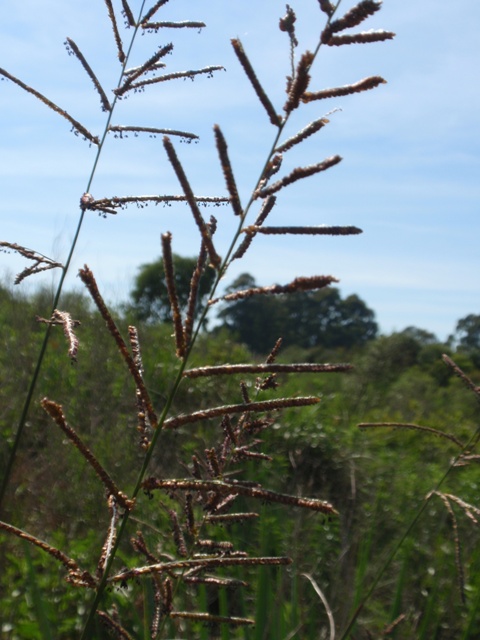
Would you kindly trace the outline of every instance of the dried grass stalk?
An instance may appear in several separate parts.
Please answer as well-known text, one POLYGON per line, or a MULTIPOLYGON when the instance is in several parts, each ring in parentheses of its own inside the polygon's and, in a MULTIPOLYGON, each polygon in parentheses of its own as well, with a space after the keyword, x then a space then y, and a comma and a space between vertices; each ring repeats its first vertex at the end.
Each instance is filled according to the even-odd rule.
POLYGON ((328 0, 318 0, 320 7, 320 9, 330 17, 331 16, 332 16, 335 10, 335 6, 328 0))
POLYGON ((373 76, 362 79, 356 83, 339 87, 325 89, 314 93, 306 92, 302 97, 302 101, 306 103, 316 100, 344 96, 373 89, 381 84, 386 84, 386 82, 381 76, 373 76))
POLYGON ((190 132, 185 131, 161 128, 137 126, 121 125, 111 125, 107 128, 109 132, 119 133, 122 138, 122 134, 127 132, 140 133, 142 132, 152 134, 153 136, 160 135, 167 135, 178 136, 190 141, 199 139, 199 136, 190 132))
POLYGON ((232 566, 284 566, 292 563, 291 558, 285 557, 260 557, 256 558, 227 556, 225 557, 186 559, 185 560, 162 563, 126 570, 113 576, 109 580, 110 583, 120 582, 147 575, 159 574, 173 571, 177 569, 182 570, 195 569, 195 568, 207 570, 212 568, 232 566))
POLYGON ((204 22, 196 21, 163 21, 159 22, 142 22, 142 29, 157 33, 159 29, 164 28, 174 28, 172 29, 190 28, 201 29, 206 27, 206 24, 204 22))
POLYGON ((74 328, 80 325, 80 321, 72 319, 70 313, 55 309, 50 319, 46 319, 36 316, 36 321, 52 325, 62 325, 63 327, 64 333, 69 345, 68 355, 72 361, 76 361, 78 351, 79 341, 74 332, 74 328))
POLYGON ((158 425, 158 420, 141 374, 128 350, 124 341, 99 291, 93 274, 86 264, 84 268, 79 270, 79 275, 89 291, 107 326, 110 333, 115 340, 121 354, 124 359, 140 393, 152 428, 156 429, 158 425))
POLYGON ((273 285, 265 287, 256 287, 244 290, 235 291, 217 299, 209 300, 210 305, 216 304, 220 301, 235 301, 251 297, 257 295, 274 295, 295 293, 301 291, 306 291, 317 290, 328 286, 339 281, 332 276, 312 276, 310 277, 300 277, 296 278, 290 283, 286 285, 273 285))
POLYGON ((79 133, 92 143, 99 146, 99 139, 97 136, 93 136, 87 129, 64 110, 51 101, 42 94, 12 75, 2 68, 0 68, 0 75, 2 75, 33 95, 51 109, 60 115, 72 124, 74 131, 79 133))
POLYGON ((92 81, 100 97, 103 111, 107 112, 111 112, 111 106, 107 96, 95 74, 76 44, 72 39, 67 37, 66 39, 67 49, 73 53, 78 59, 92 81))
POLYGON ((354 226, 329 226, 325 225, 317 226, 304 226, 264 227, 260 226, 252 225, 241 230, 247 234, 258 233, 266 235, 283 235, 287 234, 292 235, 331 235, 335 236, 354 235, 362 233, 362 230, 354 226))
POLYGON ((144 23, 148 22, 153 15, 157 12, 159 8, 166 4, 169 0, 158 0, 143 17, 141 21, 142 27, 144 23))
POLYGON ((147 61, 135 69, 130 71, 125 80, 122 86, 121 86, 113 91, 120 97, 132 88, 132 84, 136 79, 156 66, 159 60, 163 57, 171 53, 173 49, 173 44, 170 43, 159 48, 157 52, 152 55, 147 61))
POLYGON ((106 488, 109 495, 113 495, 119 504, 126 510, 131 510, 134 505, 134 501, 129 499, 124 493, 120 491, 116 484, 105 469, 102 466, 91 451, 82 441, 74 429, 67 424, 61 405, 52 401, 47 398, 43 398, 41 402, 42 407, 60 428, 89 463, 92 467, 106 488))
POLYGON ((55 547, 40 539, 18 528, 4 522, 0 520, 0 529, 1 529, 40 548, 58 561, 69 570, 70 577, 82 578, 83 582, 82 586, 88 586, 95 589, 96 583, 93 577, 86 571, 81 570, 77 562, 55 547))
POLYGON ((247 56, 239 39, 232 39, 231 42, 238 59, 253 87, 261 103, 265 109, 273 125, 280 127, 282 123, 282 119, 276 112, 271 102, 259 81, 247 56))
POLYGON ((322 373, 343 372, 350 371, 353 367, 349 364, 319 364, 311 363, 283 364, 267 363, 265 364, 243 364, 223 365, 200 367, 193 369, 188 369, 183 372, 183 377, 192 378, 205 377, 219 375, 230 375, 250 373, 322 373))
MULTIPOLYGON (((199 255, 196 266, 191 278, 189 295, 186 312, 184 326, 185 343, 188 349, 192 335, 199 288, 201 278, 206 266, 207 253, 205 245, 202 239, 199 255)), ((217 222, 214 216, 211 216, 208 225, 210 234, 212 237, 216 230, 217 222)))
POLYGON ((129 26, 131 27, 135 27, 136 25, 135 19, 132 12, 127 0, 120 0, 122 1, 123 13, 126 19, 129 26))
MULTIPOLYGON (((146 408, 140 390, 136 386, 137 423, 137 431, 140 436, 140 445, 143 450, 147 450, 150 444, 149 431, 152 428, 150 423, 146 414, 146 408)), ((144 372, 138 333, 137 328, 129 325, 128 330, 130 343, 135 365, 143 379, 144 372)))
POLYGON ((275 152, 282 153, 290 149, 318 131, 326 125, 329 121, 327 118, 323 117, 316 120, 308 125, 294 136, 293 136, 277 147, 276 146, 275 152))
POLYGON ((372 0, 363 0, 353 7, 342 17, 330 23, 328 29, 333 33, 357 26, 367 18, 377 12, 381 8, 382 4, 381 2, 376 2, 372 0))
POLYGON ((168 491, 174 490, 193 491, 210 491, 226 495, 241 495, 269 502, 274 502, 307 509, 333 515, 337 515, 337 511, 327 502, 319 499, 299 497, 268 490, 261 487, 248 485, 238 482, 230 482, 218 480, 163 480, 155 478, 151 478, 144 481, 143 485, 146 490, 160 489, 164 489, 168 491))
POLYGON ((241 205, 240 199, 231 164, 229 158, 227 145, 222 132, 219 126, 215 124, 214 131, 217 149, 219 156, 227 188, 230 195, 230 201, 235 215, 239 216, 243 216, 243 209, 241 205))
POLYGON ((329 46, 337 46, 355 44, 361 44, 377 42, 393 39, 395 37, 395 33, 383 30, 370 30, 372 31, 362 32, 356 34, 346 35, 346 34, 337 36, 333 35, 329 37, 325 44, 329 46))
POLYGON ((14 284, 18 284, 23 280, 30 275, 58 267, 63 269, 64 265, 49 258, 37 252, 17 244, 4 241, 0 241, 0 251, 9 252, 9 250, 15 251, 24 257, 35 262, 35 264, 29 267, 27 267, 15 277, 14 284))
POLYGON ((211 262, 216 269, 220 266, 221 260, 214 247, 209 230, 201 214, 195 197, 192 189, 175 151, 174 146, 166 135, 163 140, 166 151, 170 161, 184 192, 187 201, 191 209, 195 221, 200 231, 201 237, 208 251, 211 262))
POLYGON ((195 76, 207 74, 210 78, 213 71, 224 70, 223 66, 214 65, 195 70, 190 70, 178 72, 174 72, 169 74, 140 81, 129 85, 125 90, 137 90, 145 87, 146 86, 171 80, 175 79, 188 78, 193 79, 195 76))
MULTIPOLYGON (((264 201, 261 209, 254 224, 255 228, 261 226, 273 208, 276 202, 276 196, 268 196, 264 201)), ((256 232, 247 233, 242 241, 232 256, 231 260, 240 259, 248 249, 256 233, 256 232)))
POLYGON ((289 82, 288 99, 284 106, 284 110, 287 115, 299 106, 301 97, 306 90, 310 80, 309 71, 314 59, 313 53, 307 50, 301 57, 297 66, 293 79, 289 82))
POLYGON ((280 180, 269 186, 260 189, 255 192, 255 198, 259 197, 264 198, 269 195, 275 193, 284 187, 299 180, 316 174, 322 172, 339 163, 343 159, 338 155, 330 157, 319 163, 303 167, 299 167, 295 169, 289 174, 280 180))
POLYGON ((119 515, 114 496, 110 495, 108 498, 108 506, 110 514, 110 522, 105 542, 103 546, 96 573, 97 581, 102 578, 106 564, 111 554, 116 538, 117 530, 116 532, 116 527, 119 517, 119 515))
MULTIPOLYGON (((144 196, 128 196, 97 199, 92 200, 84 207, 87 209, 97 211, 101 214, 105 213, 116 214, 115 209, 124 209, 130 204, 136 204, 138 208, 142 208, 150 203, 157 204, 169 204, 173 202, 188 202, 186 195, 146 195, 144 196)), ((196 203, 211 204, 218 206, 229 202, 229 198, 212 196, 194 196, 196 203)))
POLYGON ((229 414, 233 414, 249 412, 262 412, 276 410, 291 407, 307 406, 319 403, 319 398, 312 396, 305 396, 307 397, 285 398, 232 405, 226 405, 198 411, 190 414, 175 416, 164 421, 163 428, 168 429, 175 429, 188 424, 192 424, 201 421, 210 419, 229 414))
POLYGON ((118 56, 119 61, 123 64, 125 62, 126 58, 123 48, 123 46, 118 27, 113 7, 111 0, 104 0, 107 7, 109 17, 112 24, 115 42, 117 46, 118 56))
POLYGON ((175 282, 175 277, 172 252, 171 247, 171 241, 172 237, 171 233, 166 233, 161 236, 162 243, 163 261, 165 273, 165 278, 172 314, 172 320, 174 328, 174 332, 176 345, 176 353, 177 357, 182 358, 186 355, 186 349, 185 338, 180 308, 175 282))

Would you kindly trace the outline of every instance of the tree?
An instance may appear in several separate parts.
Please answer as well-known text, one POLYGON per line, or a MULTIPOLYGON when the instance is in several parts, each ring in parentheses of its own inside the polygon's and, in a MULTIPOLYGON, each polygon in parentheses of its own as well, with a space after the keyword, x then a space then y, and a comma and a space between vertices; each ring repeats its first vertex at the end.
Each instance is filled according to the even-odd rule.
MULTIPOLYGON (((286 346, 295 345, 304 348, 322 347, 331 348, 349 348, 363 344, 375 337, 378 330, 373 311, 356 295, 351 295, 343 300, 337 288, 327 288, 314 292, 304 292, 283 296, 255 296, 228 304, 219 314, 225 326, 236 334, 239 339, 257 353, 265 353, 279 337, 284 338, 286 346)), ((230 291, 257 286, 254 279, 250 274, 242 274, 230 287, 230 291)))
POLYGON ((480 315, 470 314, 457 321, 455 333, 452 337, 459 350, 468 354, 475 365, 475 366, 480 367, 480 315))
MULTIPOLYGON (((135 279, 135 285, 130 295, 132 299, 136 314, 140 319, 152 322, 158 321, 163 322, 171 322, 171 308, 165 278, 165 271, 162 257, 154 262, 141 265, 138 274, 135 279)), ((181 309, 185 309, 188 301, 191 278, 197 264, 197 258, 182 257, 174 253, 173 260, 176 289, 181 309)), ((201 303, 204 302, 210 291, 216 274, 212 268, 207 267, 200 280, 196 311, 197 315, 201 303)))

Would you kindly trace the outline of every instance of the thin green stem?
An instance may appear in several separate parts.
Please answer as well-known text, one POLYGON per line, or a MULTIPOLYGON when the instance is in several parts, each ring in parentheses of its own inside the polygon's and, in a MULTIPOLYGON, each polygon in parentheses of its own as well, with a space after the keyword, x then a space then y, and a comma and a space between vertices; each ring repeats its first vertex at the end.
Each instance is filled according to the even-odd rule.
MULTIPOLYGON (((14 441, 11 448, 0 488, 0 513, 9 483, 20 442, 27 419, 50 337, 51 325, 47 325, 43 340, 30 383, 17 428, 14 441)), ((75 250, 83 224, 86 210, 82 208, 78 221, 73 240, 57 286, 52 305, 52 313, 58 306, 64 284, 75 250)), ((85 191, 89 193, 103 148, 118 96, 115 95, 94 160, 85 191)), ((120 86, 128 59, 139 27, 137 25, 133 33, 117 86, 120 86)), ((139 14, 143 11, 144 0, 139 14)))

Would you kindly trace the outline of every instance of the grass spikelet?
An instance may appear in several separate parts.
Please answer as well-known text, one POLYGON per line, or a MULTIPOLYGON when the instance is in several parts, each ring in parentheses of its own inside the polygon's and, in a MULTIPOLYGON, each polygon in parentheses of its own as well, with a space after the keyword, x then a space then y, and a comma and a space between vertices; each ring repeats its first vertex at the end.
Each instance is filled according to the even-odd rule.
POLYGON ((172 526, 173 531, 173 535, 176 547, 179 555, 184 558, 188 557, 188 553, 184 537, 178 519, 178 515, 175 510, 169 510, 168 512, 172 526))
POLYGON ((106 112, 111 112, 111 106, 107 96, 95 74, 78 47, 72 39, 67 37, 66 39, 67 49, 75 55, 78 59, 92 81, 96 90, 99 94, 102 106, 102 110, 106 112))
MULTIPOLYGON (((146 408, 143 400, 141 391, 136 387, 137 421, 137 430, 140 436, 140 447, 145 450, 147 449, 150 444, 149 431, 152 428, 146 414, 146 408)), ((142 378, 144 373, 139 340, 137 328, 129 325, 128 330, 130 343, 134 361, 139 373, 142 378)))
POLYGON ((119 133, 121 138, 124 133, 132 132, 135 134, 142 133, 147 133, 154 137, 157 135, 168 135, 177 136, 189 141, 198 140, 199 136, 190 132, 178 130, 160 128, 139 126, 119 125, 109 125, 108 132, 119 133))
POLYGON ((123 46, 118 27, 113 7, 111 0, 104 0, 107 7, 108 14, 111 21, 113 30, 115 42, 117 47, 118 54, 118 58, 121 64, 125 63, 126 57, 123 48, 123 46))
POLYGON ((170 0, 158 0, 147 12, 143 17, 141 21, 142 26, 144 26, 142 25, 150 20, 150 19, 158 10, 160 8, 168 2, 170 0))
POLYGON ((303 167, 299 167, 295 169, 289 174, 280 180, 269 186, 264 187, 255 192, 255 197, 265 198, 267 196, 277 192, 284 187, 297 181, 324 171, 339 163, 343 159, 338 155, 330 157, 319 163, 303 167))
POLYGON ((328 0, 318 0, 320 7, 320 9, 330 17, 332 16, 335 10, 335 6, 328 0))
POLYGON ((224 66, 214 65, 199 69, 176 72, 140 81, 129 85, 124 91, 131 90, 131 89, 136 90, 141 89, 147 86, 171 80, 176 79, 189 78, 193 80, 196 75, 206 75, 210 77, 214 71, 224 70, 224 66))
POLYGON ((116 342, 120 352, 123 357, 141 395, 152 428, 156 429, 158 425, 158 420, 141 374, 128 350, 124 341, 99 291, 93 274, 86 264, 84 268, 79 270, 79 275, 86 286, 105 322, 110 333, 116 342))
POLYGON ((184 28, 188 28, 201 29, 206 27, 206 24, 204 22, 194 21, 178 21, 174 22, 170 21, 164 21, 160 22, 142 22, 142 28, 147 31, 157 33, 159 29, 165 28, 180 29, 184 28))
POLYGON ((259 81, 247 56, 239 39, 232 39, 231 42, 237 57, 253 87, 258 98, 268 114, 270 121, 275 126, 280 127, 282 123, 282 120, 275 110, 271 102, 259 81))
POLYGON ((159 48, 157 52, 150 57, 145 63, 129 72, 122 86, 116 89, 115 90, 116 95, 121 96, 131 89, 132 89, 132 84, 136 79, 156 66, 156 65, 161 58, 171 53, 173 49, 173 44, 171 43, 159 48))
POLYGON ((211 305, 221 301, 234 301, 251 297, 257 295, 274 295, 290 293, 301 291, 317 290, 339 281, 332 276, 312 276, 310 277, 302 277, 296 278, 290 283, 286 285, 273 285, 266 287, 256 287, 244 290, 235 291, 219 298, 208 301, 211 305))
POLYGON ((106 563, 110 557, 116 538, 116 527, 119 517, 118 509, 117 509, 115 497, 111 494, 108 498, 108 506, 110 514, 110 524, 107 533, 106 539, 103 546, 96 573, 97 580, 100 580, 103 575, 106 563))
POLYGON ((258 401, 245 404, 225 405, 208 409, 202 410, 185 415, 181 415, 167 419, 164 423, 163 428, 168 429, 175 429, 185 425, 211 419, 229 414, 233 414, 249 412, 260 412, 276 410, 291 407, 308 406, 320 402, 319 398, 312 396, 307 397, 289 398, 285 398, 263 401, 258 401))
POLYGON ((91 451, 83 442, 73 428, 68 425, 60 405, 46 398, 41 401, 41 406, 60 428, 89 463, 92 467, 108 491, 109 495, 113 495, 119 504, 127 510, 131 510, 134 505, 134 501, 130 500, 124 493, 120 491, 116 484, 91 451))
POLYGON ((82 576, 86 585, 94 588, 96 584, 94 579, 88 572, 81 570, 77 562, 55 547, 40 539, 18 528, 4 522, 0 521, 0 529, 1 529, 40 548, 57 560, 66 568, 67 568, 72 576, 82 576))
POLYGON ((350 226, 329 226, 325 225, 319 226, 299 226, 269 227, 257 226, 253 225, 242 230, 247 234, 256 233, 267 235, 330 235, 334 236, 357 235, 363 232, 358 227, 350 226))
POLYGON ((185 194, 186 199, 191 209, 195 221, 199 229, 203 241, 209 254, 210 261, 216 269, 220 266, 221 260, 214 247, 209 230, 201 214, 197 204, 197 200, 194 195, 192 189, 175 151, 174 146, 166 135, 163 140, 166 151, 169 159, 185 194))
POLYGON ((299 106, 301 97, 306 90, 310 80, 309 70, 313 62, 314 56, 312 52, 306 51, 301 57, 292 81, 289 85, 288 98, 284 106, 284 110, 287 115, 299 106))
MULTIPOLYGON (((256 227, 260 227, 263 223, 273 208, 276 202, 276 196, 268 196, 264 201, 261 209, 253 226, 256 227)), ((244 238, 232 256, 231 261, 242 258, 248 249, 257 231, 250 232, 247 232, 244 238)))
POLYGON ((163 261, 165 272, 165 279, 171 308, 172 314, 172 320, 174 328, 176 347, 176 353, 177 357, 182 358, 185 356, 186 350, 185 338, 180 308, 175 282, 175 277, 171 247, 171 241, 172 237, 171 233, 166 233, 161 236, 162 244, 163 261))
POLYGON ((329 46, 337 46, 355 44, 361 44, 379 42, 392 39, 395 37, 395 33, 383 30, 370 30, 372 31, 362 32, 356 34, 348 35, 346 34, 337 36, 333 35, 329 37, 325 44, 329 46))
POLYGON ((30 275, 58 267, 62 269, 64 268, 63 264, 55 261, 37 252, 17 244, 4 241, 0 241, 0 251, 8 252, 11 250, 36 263, 31 266, 26 268, 15 277, 14 284, 18 284, 30 275))
MULTIPOLYGON (((190 344, 193 328, 199 288, 201 278, 206 266, 206 262, 207 254, 205 244, 202 239, 199 255, 196 266, 192 275, 190 283, 190 288, 184 325, 185 344, 188 349, 189 344, 190 344)), ((208 225, 211 237, 215 233, 217 222, 214 216, 211 216, 208 225)))
POLYGON ((290 149, 318 131, 326 125, 329 121, 327 118, 323 117, 316 120, 308 125, 303 129, 280 145, 276 147, 275 152, 282 153, 290 149))
POLYGON ((63 327, 64 333, 69 345, 68 355, 74 363, 77 357, 78 351, 79 341, 74 332, 74 328, 80 325, 80 321, 72 319, 70 313, 55 309, 50 319, 49 320, 36 316, 36 321, 52 325, 62 325, 63 327))
POLYGON ((99 139, 97 136, 93 136, 87 129, 64 110, 51 101, 42 94, 9 73, 0 67, 0 75, 2 75, 16 84, 29 93, 33 95, 52 110, 60 115, 72 124, 74 132, 82 134, 81 135, 95 145, 99 145, 99 139))
POLYGON ((162 480, 154 478, 149 478, 144 483, 144 487, 149 490, 159 489, 170 490, 195 491, 211 491, 226 495, 240 495, 257 499, 264 501, 274 502, 321 512, 332 515, 337 515, 337 511, 327 502, 320 499, 299 497, 268 490, 261 487, 248 485, 237 482, 230 482, 218 480, 162 480))
POLYGON ((215 124, 214 131, 216 144, 227 188, 230 195, 230 201, 235 215, 240 216, 244 215, 240 200, 237 187, 228 154, 228 150, 226 142, 222 132, 219 126, 215 124))
POLYGON ((315 92, 306 92, 302 97, 302 101, 306 103, 321 99, 344 96, 373 89, 381 84, 386 84, 386 82, 381 76, 370 76, 372 77, 364 78, 356 83, 334 88, 330 88, 315 92))
POLYGON ((120 0, 122 1, 123 13, 126 19, 128 26, 133 27, 137 26, 136 25, 135 19, 132 12, 127 0, 120 0))
POLYGON ((188 559, 163 563, 136 568, 123 571, 113 576, 109 581, 110 583, 122 582, 130 579, 148 575, 159 574, 176 570, 176 569, 183 570, 195 569, 208 570, 212 568, 232 566, 280 566, 290 565, 293 561, 288 557, 264 557, 254 558, 246 557, 224 556, 226 557, 202 558, 188 559))
POLYGON ((382 4, 381 2, 376 2, 372 0, 363 0, 353 7, 342 17, 331 22, 328 29, 333 33, 341 31, 358 25, 370 16, 377 12, 381 8, 382 4))
MULTIPOLYGON (((262 374, 269 373, 329 373, 350 371, 353 365, 347 364, 317 364, 313 363, 285 364, 277 364, 273 362, 268 362, 264 364, 245 364, 223 365, 200 367, 193 369, 188 369, 183 372, 183 376, 189 378, 207 377, 218 375, 231 375, 251 373, 258 373, 262 374)), ((359 426, 363 427, 367 424, 363 424, 359 426)))

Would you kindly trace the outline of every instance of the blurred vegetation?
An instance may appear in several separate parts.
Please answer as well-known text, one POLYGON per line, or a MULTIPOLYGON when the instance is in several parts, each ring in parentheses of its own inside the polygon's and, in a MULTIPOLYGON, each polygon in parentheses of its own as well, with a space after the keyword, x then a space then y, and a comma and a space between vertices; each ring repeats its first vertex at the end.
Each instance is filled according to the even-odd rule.
MULTIPOLYGON (((286 569, 266 568, 246 576, 244 570, 230 573, 251 583, 247 591, 203 587, 200 594, 205 610, 242 616, 258 610, 255 630, 197 629, 194 638, 328 638, 327 614, 305 573, 312 575, 330 605, 338 630, 344 626, 393 546, 406 529, 426 495, 434 489, 458 451, 452 442, 419 431, 385 428, 358 430, 359 422, 405 422, 434 427, 467 442, 479 425, 479 410, 474 397, 442 362, 441 353, 448 353, 473 380, 480 384, 480 316, 460 320, 448 344, 439 343, 433 334, 413 326, 388 336, 359 336, 355 322, 344 340, 295 341, 289 333, 278 362, 352 362, 355 368, 351 374, 277 375, 280 388, 261 392, 261 398, 314 394, 322 398, 320 405, 279 414, 258 449, 273 456, 272 462, 249 461, 244 475, 282 492, 328 499, 341 514, 336 520, 278 505, 266 505, 257 523, 231 525, 228 535, 241 548, 263 555, 290 555, 295 563, 286 569)), ((126 492, 133 484, 143 457, 136 428, 135 387, 101 318, 82 294, 70 293, 63 296, 62 307, 82 323, 76 332, 80 340, 77 362, 71 364, 61 326, 54 329, 25 437, 14 470, 7 506, 7 521, 61 548, 90 568, 96 567, 107 523, 104 492, 91 469, 39 407, 44 395, 63 405, 67 419, 126 492)), ((455 506, 464 574, 464 603, 459 588, 451 517, 440 499, 434 498, 380 582, 350 637, 377 639, 398 616, 405 616, 387 638, 478 638, 480 633, 480 559, 478 526, 455 506)), ((1 638, 9 639, 75 638, 90 594, 64 583, 65 570, 36 548, 2 532, 0 550, 1 638)), ((4 463, 45 328, 34 319, 49 313, 51 293, 41 290, 27 297, 0 286, 0 465, 4 463)), ((133 308, 115 311, 122 332, 133 322, 139 327, 147 385, 160 412, 177 369, 170 325, 135 316, 133 308)), ((231 322, 232 313, 223 312, 223 325, 203 334, 192 355, 193 365, 263 361, 280 334, 272 324, 264 352, 253 355, 231 322)), ((212 445, 215 421, 166 434, 149 472, 164 477, 184 476, 192 455, 212 445)), ((211 406, 243 401, 237 376, 184 380, 171 413, 186 413, 211 406)), ((138 529, 158 546, 158 531, 166 546, 156 552, 169 554, 171 524, 167 514, 168 498, 139 499, 118 561, 131 567, 132 551, 128 539, 138 529)), ((150 597, 148 581, 109 593, 136 638, 144 637, 142 596, 150 597)), ((476 459, 453 469, 441 489, 475 506, 480 484, 480 470, 476 459)), ((374 327, 374 316, 357 296, 342 301, 337 289, 327 292, 337 306, 353 304, 374 327)), ((254 393, 256 375, 241 378, 254 393)))

